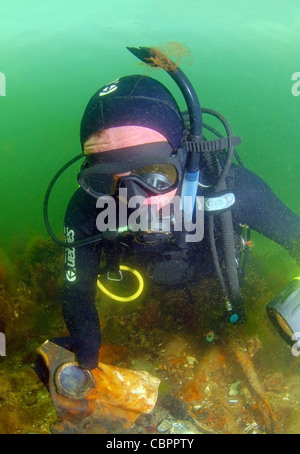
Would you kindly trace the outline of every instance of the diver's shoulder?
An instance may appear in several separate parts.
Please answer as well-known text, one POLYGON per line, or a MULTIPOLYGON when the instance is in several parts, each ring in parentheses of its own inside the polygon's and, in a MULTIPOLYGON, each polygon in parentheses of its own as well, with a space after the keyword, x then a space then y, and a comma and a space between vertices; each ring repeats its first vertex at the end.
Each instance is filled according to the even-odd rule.
POLYGON ((89 195, 84 191, 80 188, 78 188, 73 194, 70 199, 68 205, 68 209, 72 208, 78 210, 89 211, 95 209, 96 209, 96 204, 97 200, 93 197, 89 195))

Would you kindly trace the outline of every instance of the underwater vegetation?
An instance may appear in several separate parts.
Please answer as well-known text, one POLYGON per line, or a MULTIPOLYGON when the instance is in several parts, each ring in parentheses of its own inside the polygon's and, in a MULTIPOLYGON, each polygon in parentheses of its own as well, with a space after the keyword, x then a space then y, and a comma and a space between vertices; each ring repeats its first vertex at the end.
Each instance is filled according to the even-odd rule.
POLYGON ((4 333, 8 333, 10 332, 14 317, 13 310, 14 310, 13 305, 10 299, 10 294, 14 273, 13 267, 12 266, 7 255, 4 251, 0 251, 0 332, 4 333))
POLYGON ((31 335, 32 327, 37 334, 37 326, 35 316, 40 313, 44 313, 50 307, 60 304, 60 294, 62 287, 62 274, 63 258, 61 249, 56 246, 53 242, 35 238, 27 246, 19 251, 14 251, 12 255, 2 252, 0 254, 0 329, 6 336, 8 344, 13 347, 23 343, 25 338, 31 335))
POLYGON ((62 267, 63 262, 62 251, 51 242, 36 237, 25 246, 15 248, 9 253, 0 251, 0 332, 4 334, 6 339, 6 356, 0 357, 0 433, 26 433, 34 430, 36 423, 42 428, 48 411, 51 415, 54 411, 42 384, 33 370, 32 366, 37 346, 53 331, 63 325, 59 315, 62 267))
MULTIPOLYGON (((173 434, 232 433, 236 434, 273 433, 299 433, 300 384, 299 363, 291 354, 290 349, 279 337, 266 316, 265 304, 288 278, 282 274, 285 264, 283 260, 280 273, 268 264, 268 256, 251 258, 244 290, 248 319, 247 324, 239 328, 230 329, 222 323, 217 289, 211 281, 182 290, 170 289, 165 292, 154 288, 151 295, 146 291, 144 300, 138 304, 120 304, 98 294, 97 303, 103 335, 103 343, 99 358, 102 363, 138 371, 145 370, 160 380, 157 403, 150 413, 139 416, 134 424, 126 433, 166 433, 173 434), (210 304, 203 304, 208 299, 210 304)), ((52 433, 54 426, 58 433, 68 433, 63 421, 58 421, 58 416, 47 389, 39 380, 32 367, 37 349, 48 338, 67 334, 61 312, 63 250, 48 240, 34 238, 25 248, 15 249, 11 255, 1 250, 0 281, 0 332, 5 333, 7 346, 6 356, 0 357, 0 433, 52 433)), ((77 433, 103 433, 99 427, 91 425, 87 428, 79 427, 77 433)))

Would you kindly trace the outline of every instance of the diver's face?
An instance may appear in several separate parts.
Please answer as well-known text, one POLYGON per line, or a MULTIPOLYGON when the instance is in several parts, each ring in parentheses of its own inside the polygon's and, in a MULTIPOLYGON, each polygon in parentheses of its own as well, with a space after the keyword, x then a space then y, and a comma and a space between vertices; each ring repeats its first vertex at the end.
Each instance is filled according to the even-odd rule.
MULTIPOLYGON (((99 131, 94 134, 85 142, 83 151, 86 156, 112 150, 122 149, 128 147, 148 143, 152 143, 166 141, 165 137, 156 131, 140 126, 118 126, 120 127, 111 128, 99 131)), ((129 175, 129 171, 124 173, 115 174, 117 181, 118 177, 129 175)))
MULTIPOLYGON (((120 159, 122 159, 122 148, 150 143, 163 142, 167 142, 166 138, 158 132, 151 129, 140 126, 120 126, 116 127, 110 128, 94 133, 84 144, 84 154, 87 156, 113 150, 120 150, 120 159)), ((174 189, 168 193, 152 196, 145 199, 145 204, 164 206, 170 203, 176 192, 176 189, 174 189)), ((115 194, 119 181, 122 177, 130 175, 132 172, 127 172, 123 173, 119 173, 114 175, 109 193, 111 194, 115 194)), ((152 170, 156 171, 157 169, 152 170)))
POLYGON ((100 153, 106 151, 115 150, 143 144, 167 141, 165 137, 158 132, 151 129, 140 126, 120 126, 116 127, 110 128, 94 133, 84 144, 84 154, 88 155, 96 153, 100 153))

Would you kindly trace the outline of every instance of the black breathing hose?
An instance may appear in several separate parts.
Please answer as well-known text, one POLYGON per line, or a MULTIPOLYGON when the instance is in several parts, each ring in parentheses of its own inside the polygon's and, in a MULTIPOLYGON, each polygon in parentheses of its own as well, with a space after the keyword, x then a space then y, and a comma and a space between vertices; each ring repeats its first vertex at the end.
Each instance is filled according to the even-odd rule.
POLYGON ((50 182, 47 189, 44 199, 43 210, 44 222, 47 232, 54 242, 61 246, 66 248, 71 247, 77 247, 82 246, 105 239, 112 239, 114 240, 119 237, 118 233, 116 232, 107 231, 95 236, 73 242, 71 243, 60 240, 54 233, 50 225, 48 211, 50 194, 56 182, 63 172, 73 164, 85 156, 81 153, 80 153, 66 163, 54 176, 50 182))
MULTIPOLYGON (((235 242, 233 225, 231 209, 219 214, 222 237, 227 283, 225 283, 222 271, 220 265, 216 248, 214 232, 214 214, 209 214, 209 234, 211 249, 217 275, 226 300, 226 307, 230 323, 243 323, 246 317, 242 301, 240 289, 235 251, 235 242)), ((228 174, 232 161, 234 153, 234 149, 231 144, 229 147, 225 164, 219 176, 218 182, 214 188, 215 194, 227 190, 226 178, 228 174)), ((227 137, 233 137, 233 132, 230 125, 222 115, 211 109, 203 109, 203 112, 214 116, 220 120, 225 128, 227 137)), ((213 163, 211 153, 207 158, 209 168, 215 167, 215 163, 213 163)))

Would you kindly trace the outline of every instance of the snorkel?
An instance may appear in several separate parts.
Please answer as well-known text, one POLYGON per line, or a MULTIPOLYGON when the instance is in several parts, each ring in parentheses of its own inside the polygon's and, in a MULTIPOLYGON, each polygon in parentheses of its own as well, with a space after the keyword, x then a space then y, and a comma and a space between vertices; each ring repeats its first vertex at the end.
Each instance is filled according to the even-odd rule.
MULTIPOLYGON (((188 110, 190 127, 188 140, 192 142, 199 142, 203 141, 202 126, 202 110, 196 93, 191 83, 182 70, 172 61, 157 48, 142 47, 138 48, 130 47, 126 47, 130 52, 146 64, 152 67, 161 67, 171 76, 176 83, 184 97, 188 110)), ((186 221, 191 222, 195 205, 198 186, 199 177, 200 159, 199 154, 189 150, 187 157, 185 168, 185 172, 182 185, 182 207, 186 216, 186 221)))

